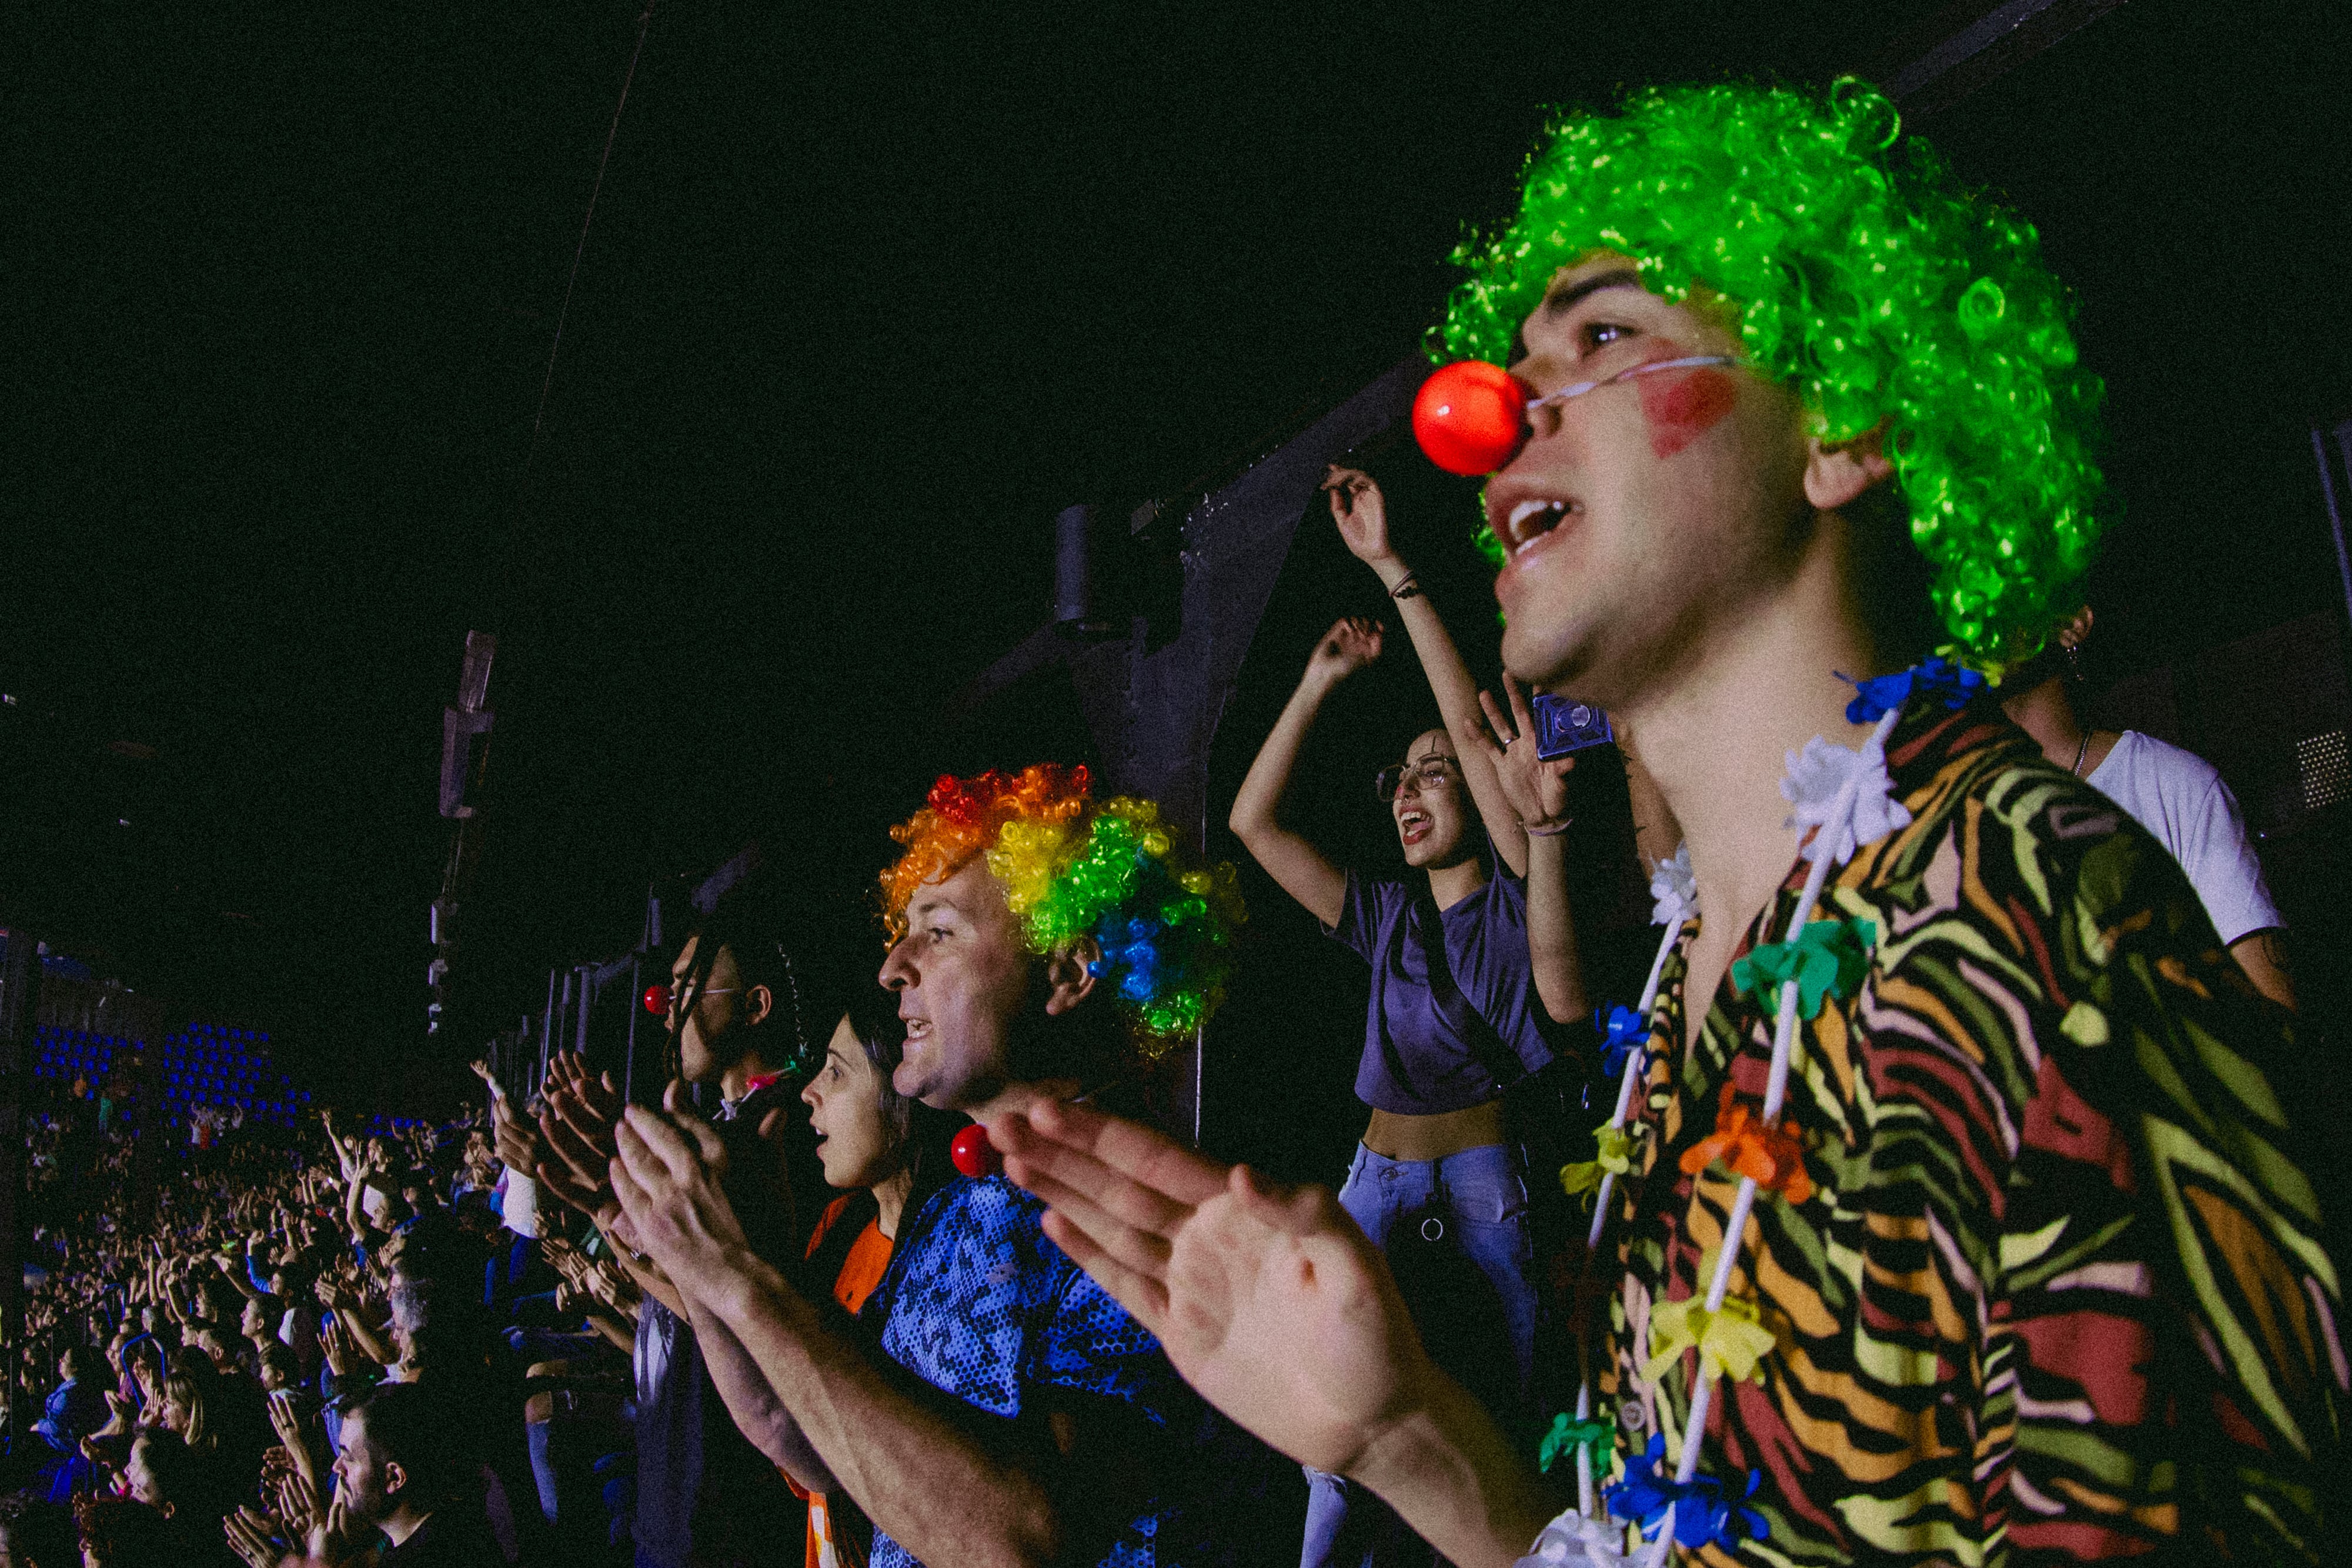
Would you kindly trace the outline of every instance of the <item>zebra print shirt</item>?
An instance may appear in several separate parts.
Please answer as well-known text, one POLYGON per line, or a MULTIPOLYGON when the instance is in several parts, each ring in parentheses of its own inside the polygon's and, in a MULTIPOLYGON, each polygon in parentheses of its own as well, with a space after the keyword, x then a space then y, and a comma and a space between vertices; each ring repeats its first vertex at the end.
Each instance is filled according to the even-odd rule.
MULTIPOLYGON (((2311 1065, 2288 1056, 2292 1020, 2252 991, 2172 859, 2119 808, 2054 766, 1985 698, 1958 711, 1914 701, 1886 747, 1895 789, 1914 820, 1834 873, 1820 915, 1874 921, 1877 937, 1866 979, 1802 1026, 1785 1118, 1802 1132, 1811 1195, 1759 1198, 1734 1286, 1777 1339, 1757 1378, 1717 1390, 1701 1468, 1732 1483, 1756 1469, 1769 1538, 1692 1554, 1701 1562, 2004 1563, 2200 1549, 2218 1560, 2320 1562, 2325 1552, 2348 1375, 2336 1328, 2342 1298, 2299 1136, 2282 1103, 2311 1065)), ((1770 1050, 1771 1017, 1725 977, 1694 1047, 1685 1051, 1683 981, 1694 918, 1669 958, 1652 1024, 1642 1149, 1596 1268, 1596 1388, 1616 1406, 1619 1466, 1658 1433, 1679 1454, 1696 1354, 1643 1384, 1651 1304, 1704 1293, 1737 1181, 1718 1165, 1685 1176, 1682 1153, 1713 1130, 1722 1085, 1759 1103, 1770 1050)), ((1786 925, 1807 870, 1801 861, 1739 950, 1786 925)))

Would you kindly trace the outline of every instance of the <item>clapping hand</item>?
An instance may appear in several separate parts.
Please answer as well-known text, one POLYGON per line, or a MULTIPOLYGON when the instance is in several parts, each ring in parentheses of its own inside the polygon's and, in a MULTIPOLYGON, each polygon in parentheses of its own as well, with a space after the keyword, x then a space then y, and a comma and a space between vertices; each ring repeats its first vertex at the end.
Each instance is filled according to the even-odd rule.
POLYGON ((1049 1203, 1046 1232, 1160 1341, 1176 1370, 1207 1399, 1261 1438, 1307 1467, 1347 1473, 1373 1445, 1424 1405, 1442 1380, 1428 1358, 1383 1258, 1326 1188, 1274 1189, 1247 1168, 1208 1160, 1143 1127, 1079 1106, 1046 1102, 990 1123, 990 1136, 1006 1155, 1006 1175, 1049 1203))
POLYGON ((278 1390, 268 1397, 268 1407, 270 1420, 294 1468, 316 1486, 326 1447, 326 1433, 321 1411, 291 1390, 278 1390))
POLYGON ((224 1532, 230 1546, 251 1568, 278 1568, 287 1552, 277 1538, 286 1530, 278 1520, 248 1504, 223 1517, 224 1532))
POLYGON ((614 1129, 623 1110, 622 1096, 608 1073, 593 1078, 577 1054, 560 1051, 551 1058, 543 1091, 548 1108, 539 1117, 539 1130, 552 1158, 542 1158, 536 1170, 539 1179, 563 1201, 601 1222, 614 1198, 607 1172, 616 1151, 614 1129))
POLYGON ((321 1349, 330 1368, 339 1379, 350 1375, 362 1359, 352 1345, 349 1336, 339 1319, 330 1319, 321 1325, 320 1338, 321 1349))
POLYGON ((494 1097, 492 1103, 492 1139, 494 1151, 502 1165, 524 1176, 531 1176, 547 1155, 532 1123, 519 1113, 509 1100, 502 1095, 494 1097))
POLYGON ((289 1470, 278 1478, 277 1487, 280 1516, 285 1521, 286 1528, 298 1541, 309 1537, 321 1523, 318 1488, 314 1478, 300 1471, 289 1470))
MULTIPOLYGON (((751 1250, 742 1226, 723 1184, 730 1169, 727 1149, 715 1128, 683 1112, 682 1086, 674 1081, 665 1096, 665 1112, 630 1106, 617 1130, 618 1152, 611 1166, 612 1184, 624 1214, 642 1243, 672 1281, 690 1291, 707 1292, 751 1250)), ((769 1137, 777 1124, 773 1113, 760 1132, 769 1137)))

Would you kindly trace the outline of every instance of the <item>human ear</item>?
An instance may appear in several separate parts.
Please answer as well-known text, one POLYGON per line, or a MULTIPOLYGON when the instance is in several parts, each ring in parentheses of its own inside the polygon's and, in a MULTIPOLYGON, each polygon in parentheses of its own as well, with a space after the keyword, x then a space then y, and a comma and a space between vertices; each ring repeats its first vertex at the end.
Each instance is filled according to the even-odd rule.
POLYGON ((756 985, 748 988, 744 994, 747 1026, 756 1027, 763 1022, 773 1009, 774 997, 772 990, 765 985, 756 985))
POLYGON ((1892 463, 1884 451, 1884 424, 1843 443, 1826 444, 1818 437, 1811 438, 1803 485, 1807 499, 1817 511, 1833 511, 1845 507, 1892 475, 1892 463))
POLYGON ((1084 1001, 1096 987, 1095 967, 1101 956, 1099 945, 1090 936, 1080 936, 1053 955, 1046 960, 1045 977, 1048 989, 1045 1009, 1049 1016, 1067 1012, 1084 1001))

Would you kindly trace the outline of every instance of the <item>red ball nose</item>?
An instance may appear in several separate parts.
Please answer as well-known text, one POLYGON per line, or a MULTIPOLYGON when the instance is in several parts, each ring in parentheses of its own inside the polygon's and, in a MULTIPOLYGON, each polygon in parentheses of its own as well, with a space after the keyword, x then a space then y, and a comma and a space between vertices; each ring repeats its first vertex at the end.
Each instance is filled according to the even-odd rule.
POLYGON ((647 987, 643 994, 643 1006, 647 1012, 658 1016, 666 1015, 670 1008, 670 988, 667 984, 656 983, 647 987))
POLYGON ((957 1170, 966 1177, 977 1179, 1002 1171, 1003 1157, 994 1150, 984 1127, 975 1123, 961 1130, 951 1140, 950 1152, 951 1162, 957 1170))
POLYGON ((1442 367, 1424 381, 1412 405, 1412 426, 1418 444, 1437 466, 1455 475, 1480 476, 1492 473, 1509 460, 1520 444, 1526 429, 1526 407, 1532 395, 1524 384, 1504 368, 1482 361, 1463 361, 1442 367))

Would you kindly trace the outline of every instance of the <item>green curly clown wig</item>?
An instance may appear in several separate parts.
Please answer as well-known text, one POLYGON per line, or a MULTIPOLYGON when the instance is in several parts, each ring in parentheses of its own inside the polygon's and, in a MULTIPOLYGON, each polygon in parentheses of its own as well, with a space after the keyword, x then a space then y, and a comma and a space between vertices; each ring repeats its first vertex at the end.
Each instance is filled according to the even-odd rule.
POLYGON ((1748 361, 1800 393, 1822 440, 1849 440, 1882 424, 1914 544, 1931 568, 1933 603, 1960 655, 1995 668, 2032 653, 2095 553, 2100 476, 2094 455, 2101 382, 2078 366, 2066 294, 2042 263, 2034 229, 1992 199, 1959 188, 1928 146, 1899 136, 1895 107, 1877 90, 1848 78, 1823 96, 1744 84, 1641 90, 1612 114, 1564 113, 1528 164, 1520 211, 1500 232, 1466 240, 1453 258, 1468 275, 1453 295, 1441 335, 1446 351, 1501 362, 1558 270, 1598 251, 1627 256, 1650 289, 1678 303, 1700 287, 1734 304, 1748 361))

